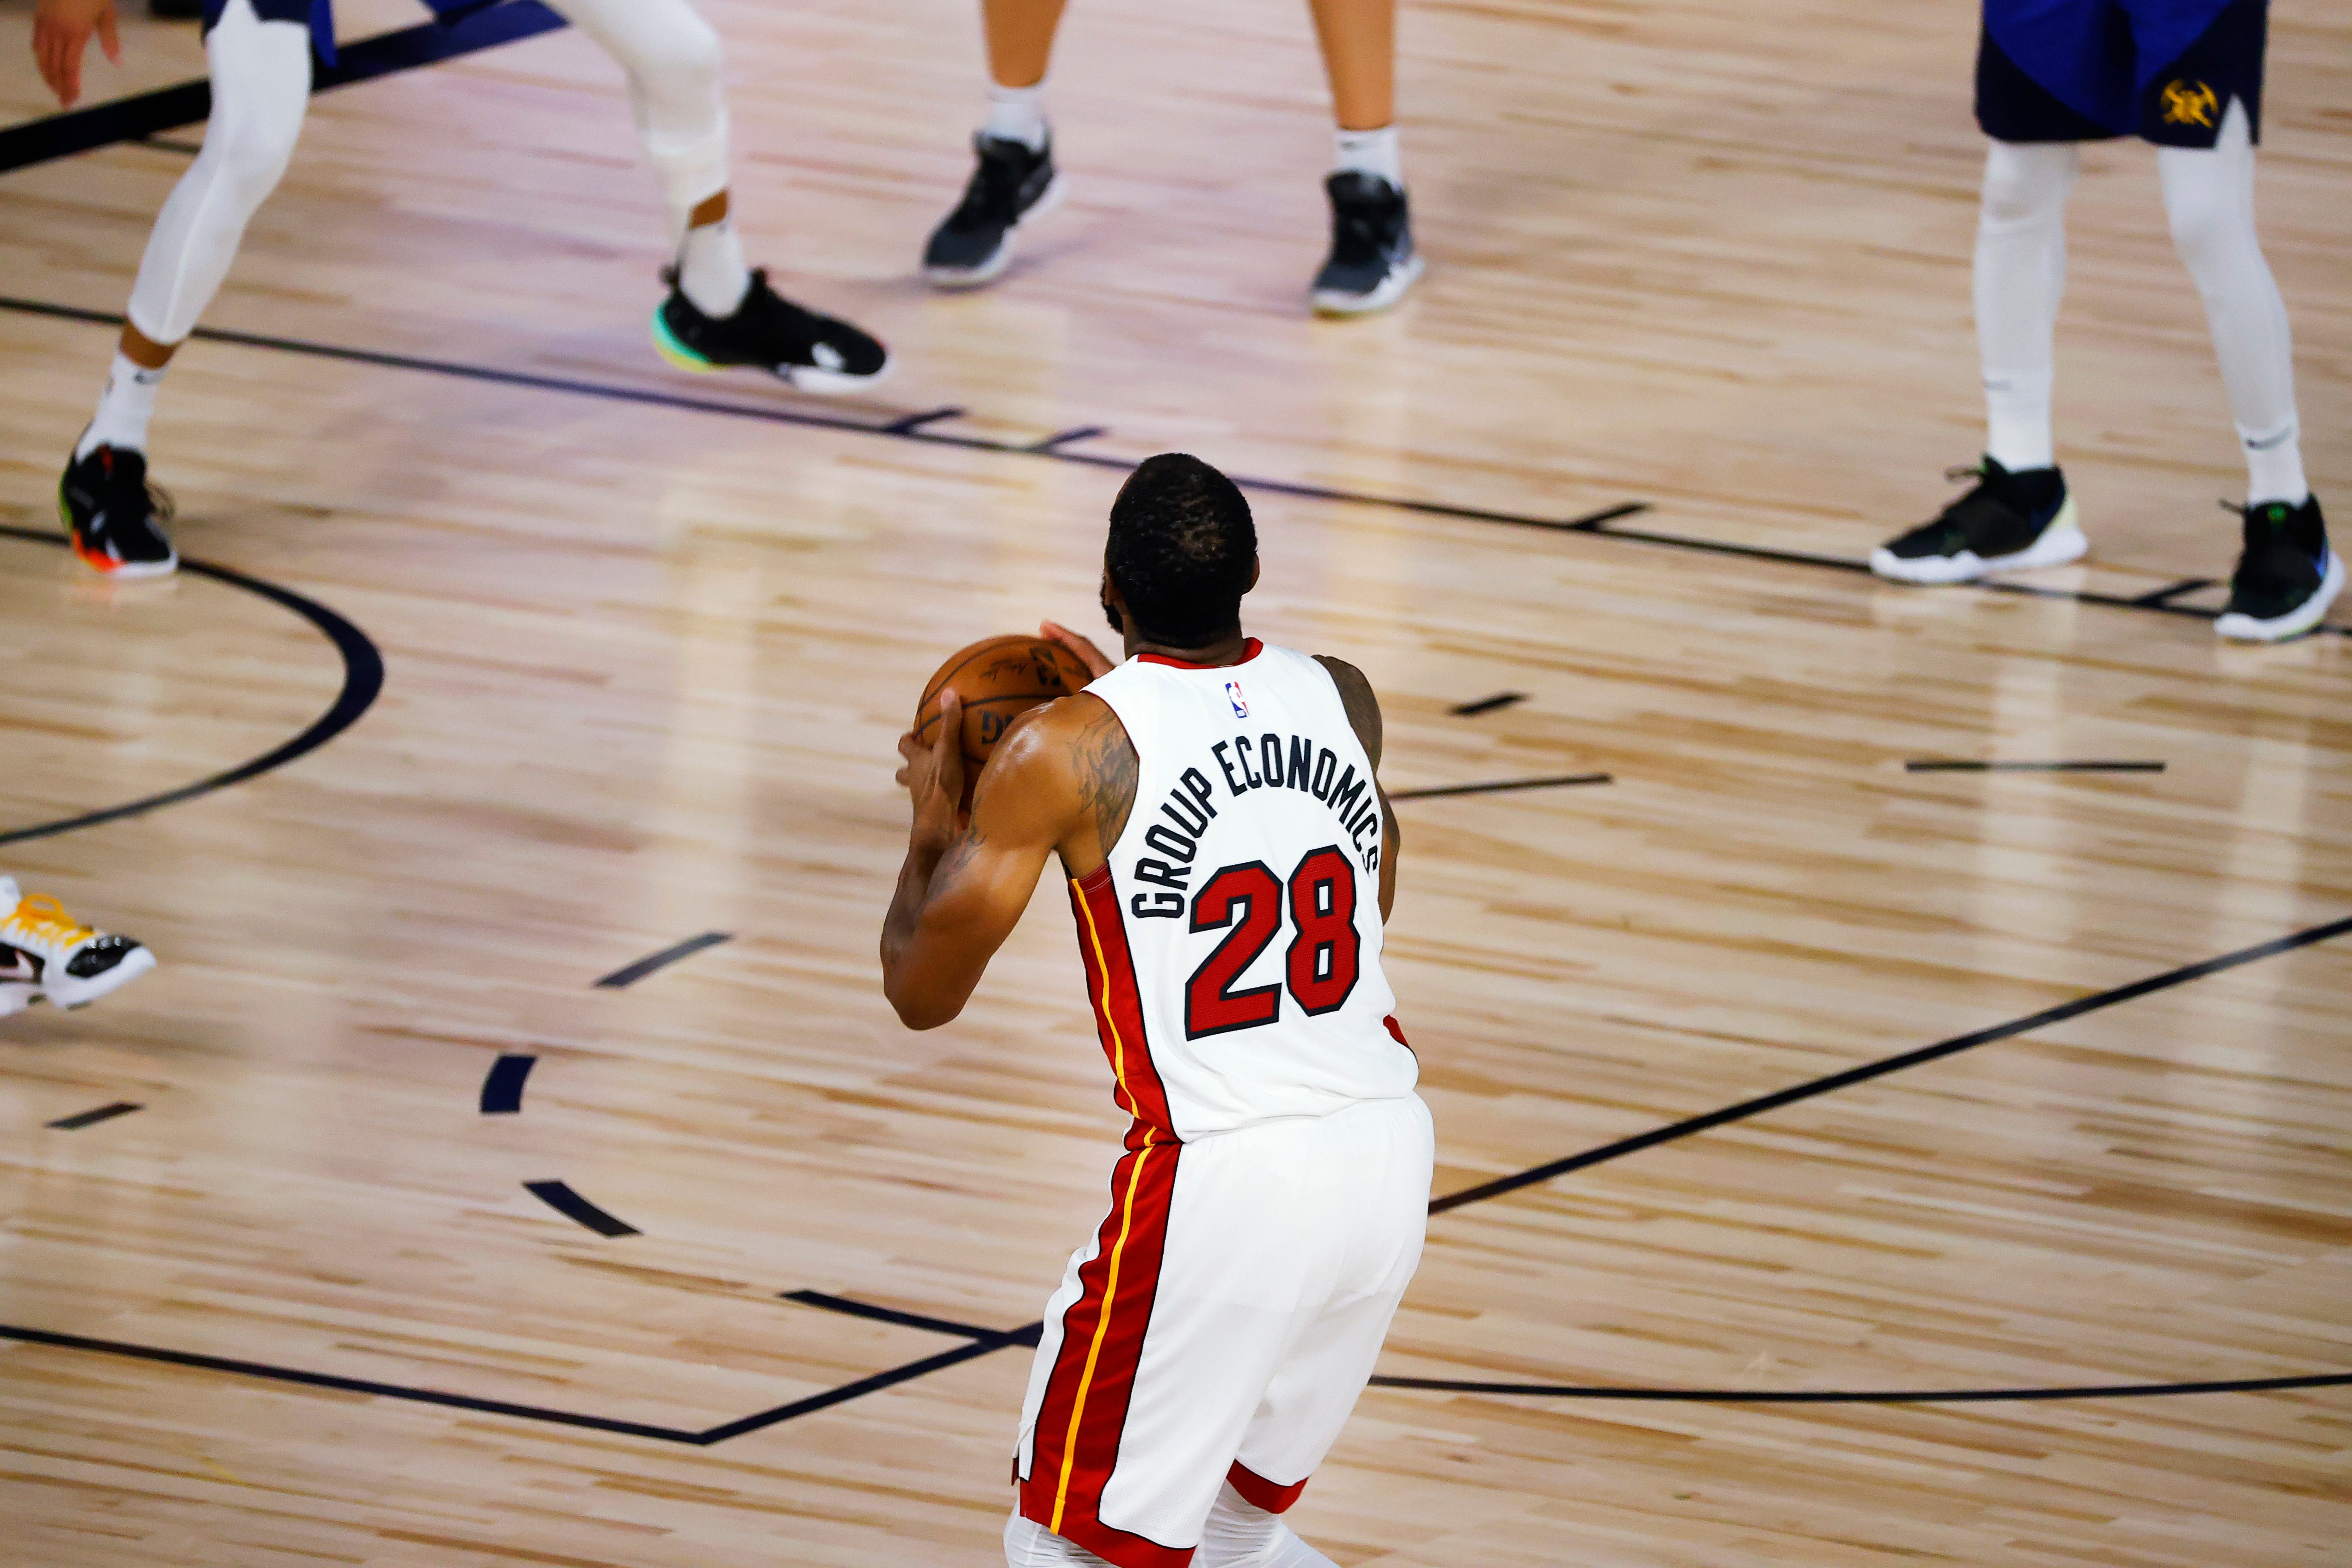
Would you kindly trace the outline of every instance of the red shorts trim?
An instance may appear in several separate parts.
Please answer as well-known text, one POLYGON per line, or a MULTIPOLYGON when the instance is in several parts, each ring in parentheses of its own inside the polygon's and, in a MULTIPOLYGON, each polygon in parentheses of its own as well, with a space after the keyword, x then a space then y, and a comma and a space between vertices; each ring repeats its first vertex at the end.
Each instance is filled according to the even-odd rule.
POLYGON ((1288 1486, 1278 1485, 1258 1475, 1236 1460, 1229 1469, 1227 1480, 1245 1501, 1269 1513, 1279 1514, 1286 1511, 1298 1500, 1307 1484, 1307 1478, 1288 1486))
POLYGON ((1111 1208, 1098 1233, 1096 1256, 1080 1267, 1081 1295, 1063 1315, 1061 1342, 1036 1420, 1030 1475, 1019 1488, 1022 1515, 1122 1568, 1185 1568, 1194 1549, 1169 1547, 1104 1524, 1097 1517, 1101 1494, 1116 1466, 1138 1365, 1156 1293, 1181 1144, 1166 1142, 1151 1129, 1140 1128, 1113 1173, 1111 1208))

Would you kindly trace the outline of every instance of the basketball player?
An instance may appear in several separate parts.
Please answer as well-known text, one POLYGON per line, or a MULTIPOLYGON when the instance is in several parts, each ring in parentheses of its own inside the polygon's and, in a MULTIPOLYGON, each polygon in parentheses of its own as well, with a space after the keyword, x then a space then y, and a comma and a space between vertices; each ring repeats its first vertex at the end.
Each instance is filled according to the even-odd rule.
MULTIPOLYGON (((1335 164, 1325 184, 1333 216, 1331 248, 1311 288, 1311 303, 1319 314, 1352 315, 1381 310, 1401 300, 1423 271, 1413 243, 1393 117, 1395 0, 1309 0, 1334 99, 1337 136, 1335 164)), ((940 289, 972 289, 995 279, 1010 263, 1014 231, 1050 210, 1063 196, 1063 184, 1053 162, 1051 129, 1043 107, 1044 79, 1066 0, 982 0, 992 79, 987 116, 974 138, 978 162, 961 203, 930 237, 923 260, 927 279, 940 289)))
POLYGON ((901 739, 914 812, 909 849, 881 940, 886 990, 903 1022, 929 1029, 956 1017, 1028 902, 1049 855, 1059 855, 1117 1105, 1132 1119, 1098 1232, 1074 1254, 1049 1306, 1023 1414, 1006 1558, 1015 1568, 1075 1563, 1310 1568, 1329 1563, 1281 1523, 1361 1392, 1421 1250, 1433 1161, 1432 1129, 1379 960, 1400 838, 1375 775, 1382 738, 1379 706, 1360 671, 1244 637, 1238 605, 1258 574, 1254 522, 1239 489, 1197 458, 1163 454, 1136 469, 1111 509, 1102 603, 1129 657, 1118 668, 1078 635, 1046 627, 1100 673, 1087 690, 1022 715, 982 770, 969 823, 959 826, 961 704, 948 692, 935 745, 901 739))
POLYGON ((2254 233, 2253 192, 2268 0, 1985 0, 1977 76, 1977 116, 1990 142, 1975 255, 1975 309, 1990 433, 1977 484, 1937 518, 1875 550, 1870 564, 1881 575, 1914 583, 1946 583, 2076 560, 2089 547, 2053 449, 2053 336, 2064 273, 2063 211, 2081 142, 2135 134, 2154 144, 2173 239, 2201 295, 2250 477, 2242 551, 2217 632, 2234 640, 2275 641, 2312 630, 2343 586, 2346 568, 2331 551, 2300 459, 2288 317, 2254 233))
POLYGON ((39 999, 61 1007, 77 1007, 96 1000, 154 967, 152 953, 132 939, 100 932, 71 918, 53 897, 21 895, 15 879, 0 874, 0 1018, 17 1013, 39 999))
MULTIPOLYGON (((331 0, 205 0, 205 34, 213 105, 201 152, 163 205, 142 258, 107 386, 60 482, 60 507, 79 555, 96 570, 121 578, 162 576, 178 563, 147 479, 147 429, 165 368, 222 284, 249 219, 283 174, 307 110, 313 53, 334 59, 331 0)), ((669 294, 652 317, 656 347, 668 361, 695 371, 745 365, 771 373, 803 391, 838 394, 872 384, 888 365, 884 346, 855 326, 803 310, 772 292, 762 271, 749 268, 730 213, 726 108, 720 89, 720 40, 687 0, 550 0, 551 6, 597 41, 626 71, 643 146, 667 195, 677 249, 669 294)), ((81 58, 94 30, 110 58, 119 58, 113 0, 37 0, 33 47, 44 79, 68 107, 79 97, 81 58)), ((439 13, 475 11, 493 0, 426 0, 439 13)))

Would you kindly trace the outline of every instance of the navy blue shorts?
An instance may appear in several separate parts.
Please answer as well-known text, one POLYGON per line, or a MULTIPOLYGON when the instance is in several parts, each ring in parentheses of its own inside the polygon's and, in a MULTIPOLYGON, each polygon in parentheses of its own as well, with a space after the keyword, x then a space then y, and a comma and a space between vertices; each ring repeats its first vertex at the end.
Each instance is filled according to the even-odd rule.
MULTIPOLYGON (((290 22, 307 25, 311 33, 314 51, 322 62, 331 66, 336 61, 335 35, 331 0, 248 0, 259 20, 290 22)), ((438 20, 449 23, 499 1, 496 0, 424 0, 438 20)), ((202 28, 207 35, 220 19, 229 0, 206 0, 202 28)))
POLYGON ((2258 142, 2268 0, 1985 0, 1977 75, 1976 117, 1988 136, 2011 142, 2077 142, 2134 135, 2160 145, 2210 149, 2232 100, 2243 105, 2252 138, 2258 142))

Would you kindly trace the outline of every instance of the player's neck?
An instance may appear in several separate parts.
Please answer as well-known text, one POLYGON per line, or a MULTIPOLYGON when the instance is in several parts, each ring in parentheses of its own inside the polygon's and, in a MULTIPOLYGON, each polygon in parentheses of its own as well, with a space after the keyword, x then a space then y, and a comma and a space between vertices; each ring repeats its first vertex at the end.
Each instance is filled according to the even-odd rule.
POLYGON ((1247 658, 1249 639, 1238 626, 1226 635, 1202 645, 1186 647, 1161 640, 1132 626, 1125 635, 1124 652, 1129 658, 1141 654, 1157 655, 1192 664, 1212 667, 1237 665, 1247 658))

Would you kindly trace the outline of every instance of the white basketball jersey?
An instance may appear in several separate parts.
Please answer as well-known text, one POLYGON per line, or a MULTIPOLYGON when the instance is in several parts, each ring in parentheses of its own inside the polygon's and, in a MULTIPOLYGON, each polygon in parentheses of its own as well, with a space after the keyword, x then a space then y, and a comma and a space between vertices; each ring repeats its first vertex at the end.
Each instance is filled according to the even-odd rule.
POLYGON ((1382 929, 1378 895, 1383 824, 1370 766, 1329 672, 1308 656, 1251 640, 1241 664, 1205 668, 1150 654, 1135 657, 1086 688, 1117 712, 1140 761, 1134 807, 1104 867, 1071 887, 1087 983, 1121 1105, 1142 1125, 1183 1141, 1282 1118, 1324 1116, 1358 1102, 1407 1096, 1417 1083, 1417 1063, 1391 1016, 1395 1000, 1381 968, 1382 929))

